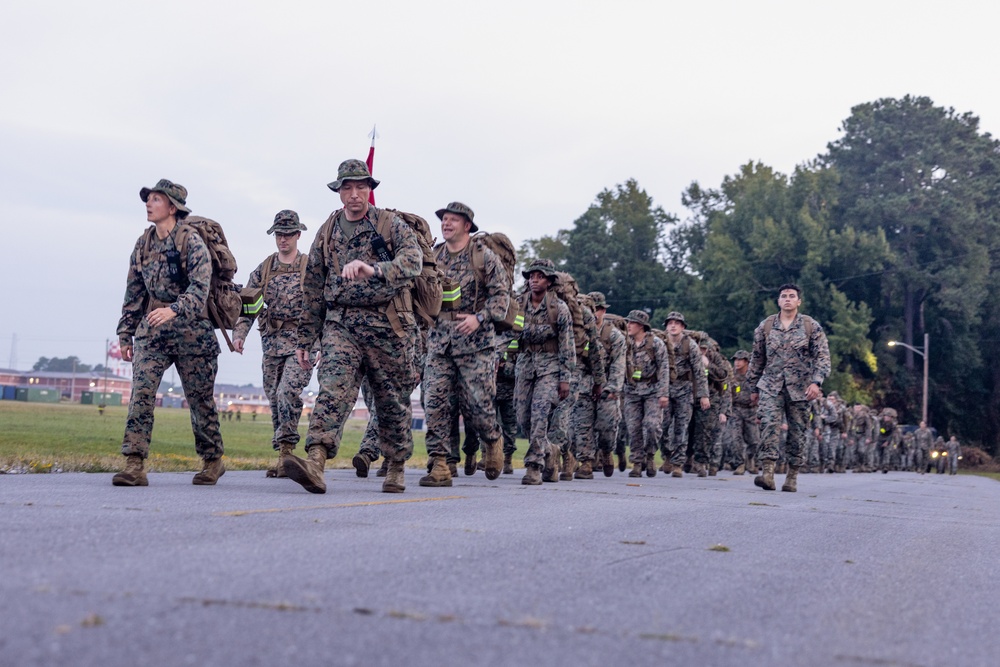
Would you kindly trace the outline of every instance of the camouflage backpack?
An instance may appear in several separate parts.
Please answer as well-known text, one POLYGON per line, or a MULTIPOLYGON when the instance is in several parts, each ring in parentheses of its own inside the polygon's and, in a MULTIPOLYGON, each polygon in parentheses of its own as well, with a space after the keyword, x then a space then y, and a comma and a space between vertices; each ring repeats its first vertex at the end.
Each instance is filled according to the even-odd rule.
POLYGON ((471 237, 471 260, 472 266, 476 273, 476 288, 475 303, 478 308, 478 290, 480 285, 485 283, 485 261, 484 248, 488 248, 494 252, 500 260, 507 274, 507 288, 511 295, 504 321, 494 321, 495 331, 499 333, 512 330, 519 333, 523 328, 523 312, 520 308, 520 303, 511 290, 514 282, 516 259, 516 253, 513 244, 507 235, 500 233, 491 233, 479 231, 471 237))
POLYGON ((587 359, 589 352, 589 343, 584 326, 583 306, 577 299, 579 288, 574 278, 567 272, 557 272, 557 282, 551 289, 568 306, 572 320, 575 346, 578 363, 583 359, 587 359))
MULTIPOLYGON (((381 209, 374 229, 384 240, 391 254, 395 252, 392 244, 391 225, 393 218, 397 216, 415 232, 422 254, 422 271, 414 280, 411 289, 403 292, 391 301, 386 312, 394 331, 400 336, 404 336, 404 329, 398 316, 398 312, 411 312, 423 319, 428 326, 432 325, 440 313, 443 293, 442 288, 442 272, 438 269, 434 251, 435 239, 426 220, 418 215, 393 209, 381 209)), ((341 211, 332 212, 323 227, 322 252, 325 257, 333 232, 333 221, 341 211)))
MULTIPOLYGON (((212 323, 214 327, 221 330, 230 351, 236 350, 227 331, 234 328, 242 310, 242 301, 240 295, 241 287, 232 282, 237 270, 237 263, 230 249, 224 232, 220 224, 213 220, 198 216, 189 216, 178 222, 175 242, 180 258, 183 281, 186 282, 187 240, 191 233, 199 233, 207 248, 211 259, 212 269, 210 286, 204 314, 212 323)), ((156 226, 151 226, 146 232, 143 253, 151 252, 151 245, 156 226)))

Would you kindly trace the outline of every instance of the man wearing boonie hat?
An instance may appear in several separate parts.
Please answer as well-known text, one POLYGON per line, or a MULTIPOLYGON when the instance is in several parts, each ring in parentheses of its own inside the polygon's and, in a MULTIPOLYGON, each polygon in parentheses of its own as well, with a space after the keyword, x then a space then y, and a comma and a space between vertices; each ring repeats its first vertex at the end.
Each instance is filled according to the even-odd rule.
POLYGON ((625 409, 624 420, 629 434, 631 470, 628 477, 641 477, 644 468, 648 477, 656 476, 655 456, 661 433, 663 412, 669 407, 670 370, 668 354, 664 342, 650 333, 649 315, 641 310, 632 310, 626 318, 628 334, 630 341, 627 359, 625 392, 625 409))
MULTIPOLYGON (((497 255, 487 247, 482 248, 484 263, 482 284, 472 262, 471 234, 478 230, 472 209, 461 202, 453 202, 435 212, 441 221, 442 243, 436 249, 436 262, 443 275, 444 300, 441 311, 428 336, 428 350, 424 369, 423 392, 427 424, 426 445, 430 463, 429 474, 420 480, 420 486, 447 487, 453 485, 447 458, 451 451, 452 425, 459 419, 459 406, 483 446, 485 476, 492 481, 501 474, 503 466, 502 432, 498 423, 496 408, 496 375, 493 322, 504 319, 509 303, 509 280, 505 269, 497 255)), ((465 475, 474 475, 476 471, 476 450, 466 452, 465 475)))
POLYGON ((705 375, 708 383, 710 405, 708 410, 699 410, 695 417, 693 440, 693 455, 695 470, 699 477, 715 476, 721 466, 722 454, 721 429, 726 422, 731 408, 731 396, 729 390, 732 373, 731 365, 718 349, 717 345, 707 332, 702 332, 699 341, 703 364, 707 371, 705 375))
POLYGON ((397 215, 369 205, 370 192, 379 185, 362 160, 350 159, 339 164, 337 179, 327 186, 339 195, 343 208, 335 211, 319 229, 310 250, 303 290, 303 312, 299 323, 296 356, 303 371, 312 367, 314 345, 320 340, 322 362, 317 371, 319 393, 310 419, 306 442, 308 461, 289 454, 283 464, 286 475, 312 493, 325 493, 324 469, 326 460, 338 454, 343 425, 355 404, 362 378, 368 378, 379 422, 379 444, 390 465, 381 490, 388 493, 404 492, 404 465, 413 448, 410 393, 415 385, 414 344, 416 326, 410 294, 411 281, 421 273, 423 255, 415 232, 397 215), (388 232, 384 239, 376 232, 380 216, 388 216, 388 232))
POLYGON ((273 429, 272 446, 279 454, 276 466, 266 472, 268 477, 285 477, 283 461, 291 454, 299 440, 298 426, 303 406, 301 395, 311 378, 313 369, 302 369, 296 358, 298 320, 302 312, 302 288, 308 256, 299 251, 297 245, 302 231, 307 230, 294 210, 282 210, 276 214, 267 234, 274 234, 277 250, 252 271, 246 288, 262 288, 261 305, 252 304, 245 309, 234 329, 233 342, 237 352, 241 354, 252 323, 256 318, 261 336, 263 387, 270 404, 273 429))
POLYGON ((663 325, 667 335, 667 350, 670 361, 670 405, 664 412, 664 420, 660 444, 660 449, 664 459, 661 471, 678 478, 683 476, 683 469, 689 450, 690 423, 693 413, 693 402, 697 401, 700 409, 704 411, 710 407, 708 382, 706 378, 702 355, 696 342, 693 343, 686 331, 687 326, 684 315, 676 310, 667 314, 663 325))
POLYGON ((568 307, 549 289, 557 279, 555 264, 549 259, 536 259, 521 273, 527 282, 528 289, 522 298, 521 305, 524 316, 524 327, 519 339, 519 351, 516 369, 515 392, 518 423, 522 431, 529 435, 529 446, 524 458, 525 471, 521 484, 536 485, 546 482, 558 482, 560 452, 558 446, 551 442, 548 434, 554 429, 555 406, 570 397, 570 384, 576 365, 576 356, 572 320, 568 307))
POLYGON ((732 407, 730 418, 725 426, 733 454, 732 459, 735 466, 733 475, 741 475, 747 472, 757 475, 756 457, 760 439, 756 416, 756 411, 751 402, 752 387, 748 383, 746 376, 750 354, 744 350, 738 350, 733 356, 733 378, 730 388, 732 407))
POLYGON ((223 446, 214 396, 214 388, 220 350, 206 307, 212 276, 212 264, 208 249, 199 234, 183 222, 191 210, 186 206, 187 189, 163 178, 155 186, 141 188, 140 193, 151 226, 138 239, 130 259, 125 297, 117 329, 123 361, 133 362, 132 390, 121 452, 127 458, 124 470, 113 477, 114 486, 148 486, 144 462, 148 456, 153 423, 155 397, 164 373, 171 365, 175 366, 189 404, 196 451, 203 460, 203 468, 192 480, 195 485, 214 485, 224 473, 223 446))
POLYGON ((597 319, 598 336, 605 351, 605 371, 606 381, 596 402, 595 435, 597 454, 597 462, 605 476, 612 476, 614 468, 612 454, 617 442, 617 434, 619 427, 624 428, 621 424, 621 399, 625 381, 626 356, 627 346, 625 335, 609 320, 605 317, 608 307, 605 294, 596 291, 589 294, 594 303, 594 312, 597 319))

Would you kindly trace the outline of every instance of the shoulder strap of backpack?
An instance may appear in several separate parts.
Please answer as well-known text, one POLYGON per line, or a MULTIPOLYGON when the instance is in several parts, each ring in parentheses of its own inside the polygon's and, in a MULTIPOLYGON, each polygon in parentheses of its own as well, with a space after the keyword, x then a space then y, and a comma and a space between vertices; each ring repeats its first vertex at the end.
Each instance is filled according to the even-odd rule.
POLYGON ((299 259, 300 267, 299 265, 300 281, 300 290, 304 290, 304 284, 306 276, 306 271, 308 264, 308 254, 302 253, 299 259))
MULTIPOLYGON (((337 210, 330 214, 322 229, 321 244, 321 256, 325 262, 332 241, 332 237, 335 225, 335 219, 340 210, 337 210)), ((334 251, 332 255, 333 266, 335 275, 339 275, 341 271, 338 254, 334 251)))
POLYGON ((382 209, 379 214, 375 228, 377 234, 383 237, 391 253, 394 252, 391 228, 393 219, 398 213, 392 209, 382 209))
POLYGON ((264 261, 260 284, 261 290, 266 290, 268 284, 273 274, 272 269, 273 264, 279 253, 273 253, 264 261))

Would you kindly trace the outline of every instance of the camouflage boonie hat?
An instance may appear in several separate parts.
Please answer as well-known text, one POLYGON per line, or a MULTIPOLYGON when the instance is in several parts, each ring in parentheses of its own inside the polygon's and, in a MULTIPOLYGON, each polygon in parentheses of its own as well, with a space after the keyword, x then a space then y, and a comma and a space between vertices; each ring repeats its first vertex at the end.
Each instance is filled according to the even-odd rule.
POLYGON ((336 180, 328 184, 328 187, 335 192, 339 191, 345 181, 354 180, 367 180, 373 191, 381 182, 373 178, 365 162, 357 159, 349 159, 342 162, 338 168, 338 176, 336 180))
POLYGON ((140 197, 143 202, 147 202, 150 193, 155 192, 159 192, 165 195, 174 206, 180 211, 187 213, 192 212, 186 206, 187 189, 181 185, 176 184, 166 179, 160 179, 154 187, 143 187, 140 191, 140 197))
POLYGON ((733 360, 740 360, 740 359, 749 361, 751 356, 750 353, 745 350, 738 350, 732 357, 733 360))
POLYGON ((625 319, 629 322, 633 322, 642 325, 647 332, 651 330, 649 323, 649 315, 645 311, 639 310, 631 310, 625 319))
POLYGON ((444 208, 437 210, 436 214, 438 218, 443 220, 443 215, 448 212, 464 216, 471 224, 470 233, 476 233, 479 229, 474 220, 474 213, 470 207, 460 202, 451 202, 444 208))
POLYGON ((535 271, 540 272, 550 279, 551 284, 555 285, 557 282, 556 268, 552 260, 546 259, 534 259, 522 273, 522 276, 527 280, 530 274, 535 271))
POLYGON ((599 291, 589 292, 588 296, 593 300, 595 309, 603 309, 607 310, 608 306, 605 295, 599 291))
POLYGON ((677 311, 670 311, 664 321, 664 329, 670 321, 673 320, 680 322, 687 329, 686 321, 683 314, 677 311))
POLYGON ((279 233, 280 234, 292 234, 303 231, 307 229, 305 225, 300 223, 298 215, 295 211, 289 210, 283 210, 276 214, 272 226, 267 230, 267 234, 279 233))

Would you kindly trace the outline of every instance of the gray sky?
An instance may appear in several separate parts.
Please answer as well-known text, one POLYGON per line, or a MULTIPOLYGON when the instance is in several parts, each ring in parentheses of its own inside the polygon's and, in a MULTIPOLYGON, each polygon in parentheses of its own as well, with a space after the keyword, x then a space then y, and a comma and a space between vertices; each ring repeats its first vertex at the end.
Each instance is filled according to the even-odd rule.
MULTIPOLYGON (((927 95, 939 105, 976 113, 985 132, 1000 133, 1000 95, 995 84, 995 35, 1000 9, 988 2, 641 2, 548 1, 491 3, 451 2, 315 2, 90 0, 86 3, 6 0, 0 30, 0 210, 6 235, 0 250, 0 367, 8 366, 16 334, 16 368, 27 369, 41 356, 78 356, 87 364, 103 363, 104 340, 115 337, 130 250, 147 224, 138 189, 165 177, 187 186, 191 210, 222 222, 240 265, 240 282, 275 247, 265 232, 277 210, 295 208, 305 223, 304 250, 339 199, 326 188, 341 159, 366 156, 372 124, 378 124, 375 169, 378 204, 417 212, 436 223, 433 211, 454 199, 472 206, 481 228, 508 233, 516 243, 569 227, 602 190, 634 177, 665 210, 686 218, 679 195, 693 180, 712 188, 749 160, 759 160, 785 173, 822 152, 854 105, 884 97, 927 95)), ((260 344, 254 333, 243 357, 223 351, 218 381, 259 384, 260 344)))

